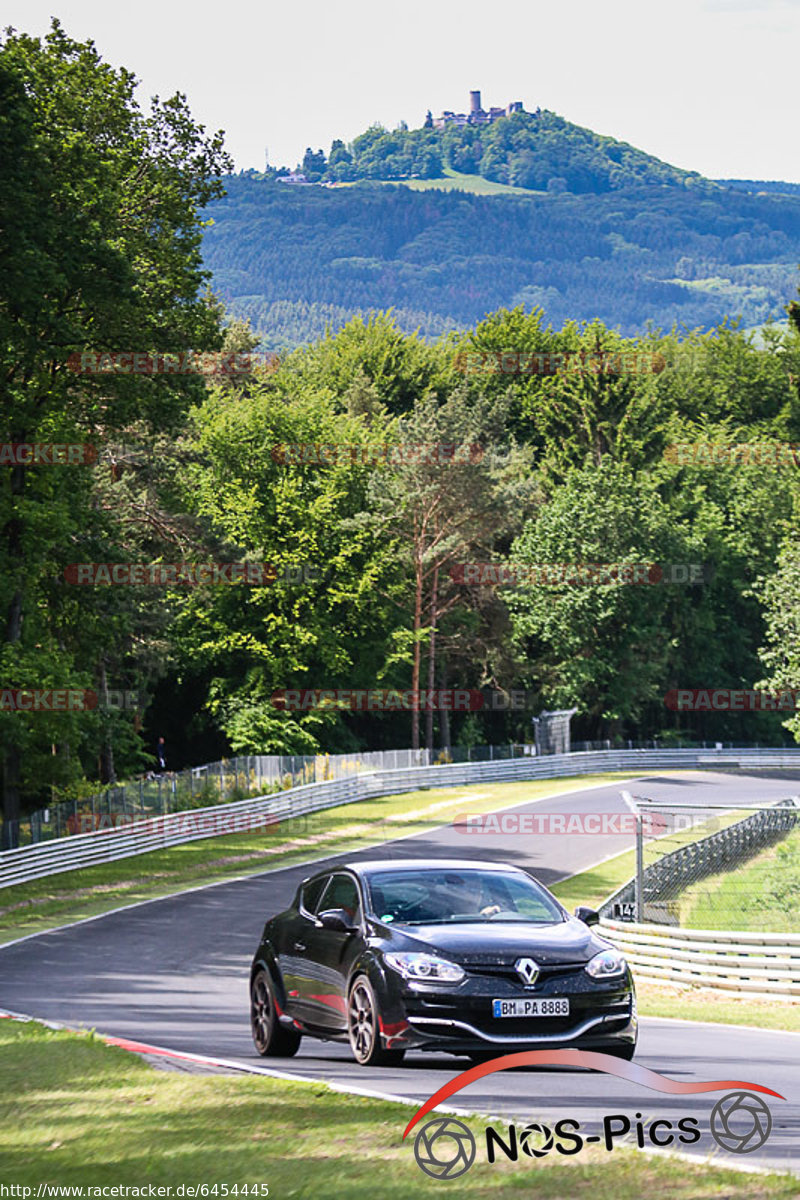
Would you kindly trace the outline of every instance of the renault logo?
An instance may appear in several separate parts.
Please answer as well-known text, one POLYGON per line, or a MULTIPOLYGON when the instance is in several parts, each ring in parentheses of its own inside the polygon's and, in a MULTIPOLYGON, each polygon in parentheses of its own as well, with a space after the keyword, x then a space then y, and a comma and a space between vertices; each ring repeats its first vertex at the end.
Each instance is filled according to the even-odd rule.
POLYGON ((535 961, 530 958, 519 958, 515 963, 515 969, 526 986, 532 986, 538 977, 539 973, 539 966, 535 961))

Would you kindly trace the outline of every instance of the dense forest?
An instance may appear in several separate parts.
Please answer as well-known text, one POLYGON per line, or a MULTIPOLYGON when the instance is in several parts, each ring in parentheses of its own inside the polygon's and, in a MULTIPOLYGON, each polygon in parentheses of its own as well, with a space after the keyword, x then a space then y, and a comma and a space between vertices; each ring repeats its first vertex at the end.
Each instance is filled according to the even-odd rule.
POLYGON ((414 191, 404 185, 364 184, 344 188, 294 187, 244 173, 226 180, 227 195, 209 205, 207 215, 214 223, 205 234, 203 252, 217 291, 234 315, 251 321, 267 348, 288 350, 342 326, 351 315, 392 308, 400 328, 430 337, 470 326, 500 306, 542 307, 556 325, 570 319, 598 319, 630 336, 651 322, 662 329, 711 327, 728 316, 740 316, 745 327, 758 326, 782 313, 800 258, 800 197, 762 196, 719 188, 704 193, 684 187, 641 186, 598 195, 484 196, 464 192, 414 191))
POLYGON ((763 286, 770 304, 787 306, 796 289, 797 200, 682 188, 510 200, 384 188, 305 189, 232 174, 220 139, 196 126, 181 96, 142 112, 133 102, 134 79, 55 27, 44 41, 9 33, 0 53, 5 118, 0 124, 0 220, 8 231, 0 292, 4 379, 0 578, 4 837, 20 812, 148 768, 157 734, 167 737, 172 767, 238 754, 529 741, 532 716, 543 709, 576 707, 575 736, 784 743, 800 735, 796 712, 680 711, 668 702, 675 689, 800 688, 800 559, 797 446, 800 441, 800 308, 757 344, 726 321, 723 294, 708 310, 722 322, 705 333, 634 328, 639 312, 698 322, 697 288, 724 261, 743 294, 763 286), (331 703, 287 705, 286 691, 457 689, 525 701, 465 711, 357 711, 331 703), (310 343, 271 360, 252 354, 260 335, 239 318, 253 304, 310 343), (7 697, 56 689, 95 694, 95 705, 61 711, 16 709, 7 697), (76 460, 16 457, 14 447, 59 444, 96 448, 76 460), (173 367, 189 351, 226 355, 216 376, 173 367), (129 586, 85 581, 96 564, 122 564, 129 586), (347 316, 358 293, 364 306, 396 310, 364 318, 347 316), (208 290, 202 255, 230 309, 208 290), (187 564, 229 564, 215 579, 187 564), (594 288, 591 321, 578 287, 594 288), (580 564, 606 565, 575 582, 580 564), (494 573, 466 572, 467 564, 493 564, 494 573))

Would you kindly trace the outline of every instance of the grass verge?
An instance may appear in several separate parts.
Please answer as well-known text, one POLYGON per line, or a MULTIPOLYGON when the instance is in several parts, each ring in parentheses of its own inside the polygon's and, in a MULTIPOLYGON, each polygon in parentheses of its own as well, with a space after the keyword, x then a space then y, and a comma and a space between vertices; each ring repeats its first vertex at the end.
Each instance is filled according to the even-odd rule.
MULTIPOLYGON (((636 982, 638 1015, 668 1017, 727 1024, 739 1024, 765 1029, 800 1032, 800 1005, 781 1002, 768 1007, 761 1001, 744 997, 729 997, 711 989, 689 985, 681 986, 640 976, 636 982)), ((580 902, 596 907, 622 884, 632 877, 635 870, 635 851, 627 851, 587 871, 575 875, 554 885, 551 890, 569 910, 580 902)), ((699 827, 685 833, 700 836, 699 827)))
MULTIPOLYGON (((403 1143, 401 1134, 413 1111, 410 1106, 340 1094, 322 1086, 240 1075, 198 1076, 156 1071, 134 1055, 105 1045, 90 1035, 54 1032, 38 1024, 0 1021, 0 1067, 4 1084, 0 1100, 0 1178, 5 1185, 37 1186, 178 1186, 182 1184, 216 1186, 267 1185, 270 1198, 390 1200, 441 1195, 447 1183, 426 1177, 414 1161, 412 1135, 403 1143)), ((482 1136, 486 1121, 467 1118, 478 1145, 476 1161, 451 1194, 471 1200, 513 1200, 534 1190, 537 1200, 629 1200, 656 1195, 664 1200, 788 1200, 797 1196, 797 1179, 784 1174, 755 1175, 728 1168, 643 1154, 620 1146, 611 1153, 589 1146, 574 1158, 553 1157, 487 1164, 482 1136)))
POLYGON ((80 870, 72 871, 0 890, 0 943, 109 911, 122 905, 170 894, 180 890, 377 845, 391 839, 432 830, 462 813, 494 811, 508 806, 594 785, 628 779, 630 775, 614 773, 549 780, 429 789, 338 806, 257 831, 204 839, 80 870))
POLYGON ((639 977, 636 984, 639 1016, 652 1016, 748 1026, 792 1032, 800 1032, 800 1005, 783 1002, 777 1002, 769 1008, 765 1002, 737 996, 729 997, 709 989, 691 986, 679 987, 672 983, 639 977))
POLYGON ((771 932, 784 932, 788 929, 797 929, 800 918, 800 829, 795 829, 785 839, 754 857, 737 869, 708 877, 689 888, 680 897, 680 923, 687 928, 721 930, 732 929, 771 932))

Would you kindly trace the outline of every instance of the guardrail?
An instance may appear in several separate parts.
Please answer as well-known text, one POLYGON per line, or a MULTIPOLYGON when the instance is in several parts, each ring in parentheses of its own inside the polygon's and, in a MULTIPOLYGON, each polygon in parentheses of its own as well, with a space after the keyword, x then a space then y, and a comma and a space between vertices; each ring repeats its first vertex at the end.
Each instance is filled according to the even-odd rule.
MULTIPOLYGON (((396 749, 383 751, 306 755, 258 755, 242 756, 197 766, 178 772, 152 773, 131 783, 109 786, 99 792, 70 800, 56 801, 24 817, 10 830, 0 829, 7 837, 0 845, 15 847, 109 827, 120 817, 126 822, 220 804, 311 783, 332 781, 350 777, 360 772, 427 766, 432 764, 429 750, 396 749)), ((473 756, 469 750, 462 752, 465 760, 514 756, 525 751, 522 746, 477 747, 473 756)))
POLYGON ((428 787, 449 787, 485 782, 521 781, 608 772, 640 773, 661 769, 735 769, 759 768, 800 770, 800 750, 754 750, 746 748, 720 751, 675 749, 576 752, 571 754, 464 763, 362 773, 347 779, 298 786, 277 794, 138 820, 119 828, 103 829, 35 844, 0 853, 0 889, 49 875, 124 858, 186 842, 256 827, 253 820, 266 824, 341 804, 428 787))
POLYGON ((800 996, 800 934, 731 932, 700 930, 677 930, 673 927, 646 923, 636 924, 603 919, 596 929, 623 952, 637 975, 684 985, 690 984, 756 999, 773 999, 793 1001, 800 996))
POLYGON ((106 786, 100 792, 53 802, 13 822, 0 823, 0 847, 14 848, 111 826, 121 817, 124 822, 217 805, 304 785, 348 778, 358 773, 438 765, 440 761, 454 762, 493 761, 530 755, 536 751, 531 743, 452 747, 445 755, 422 748, 351 752, 339 754, 239 756, 178 771, 153 772, 130 783, 106 786))
MULTIPOLYGON (((601 905, 601 917, 616 918, 626 906, 644 920, 658 915, 656 910, 691 885, 707 877, 735 866, 779 840, 794 829, 800 816, 795 798, 787 798, 703 837, 697 839, 663 856, 641 871, 641 882, 638 874, 619 888, 601 905)), ((637 848, 641 856, 642 828, 640 823, 637 830, 637 848)), ((665 918, 663 924, 678 924, 665 918)), ((656 806, 655 811, 663 811, 663 806, 656 806)))

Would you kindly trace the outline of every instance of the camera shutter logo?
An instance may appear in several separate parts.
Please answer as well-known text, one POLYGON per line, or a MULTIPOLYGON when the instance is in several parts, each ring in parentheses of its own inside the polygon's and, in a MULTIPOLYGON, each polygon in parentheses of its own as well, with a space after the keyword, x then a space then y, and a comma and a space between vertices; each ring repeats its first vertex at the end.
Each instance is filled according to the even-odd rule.
POLYGON ((750 1153, 760 1148, 768 1139, 772 1126, 771 1111, 759 1096, 743 1091, 736 1091, 727 1094, 718 1101, 711 1113, 710 1128, 715 1141, 724 1149, 737 1154, 750 1153))
POLYGON ((419 1167, 432 1178, 447 1180, 456 1178, 464 1174, 473 1164, 476 1152, 476 1141, 469 1129, 461 1122, 448 1117, 431 1120, 419 1130, 414 1145, 414 1153, 419 1167))
POLYGON ((531 1157, 538 1158, 546 1156, 554 1146, 553 1132, 548 1126, 540 1123, 532 1123, 524 1127, 520 1135, 520 1145, 524 1152, 531 1157))
POLYGON ((526 986, 533 986, 537 979, 539 974, 539 965, 531 958, 524 957, 516 960, 514 965, 515 969, 526 986))

